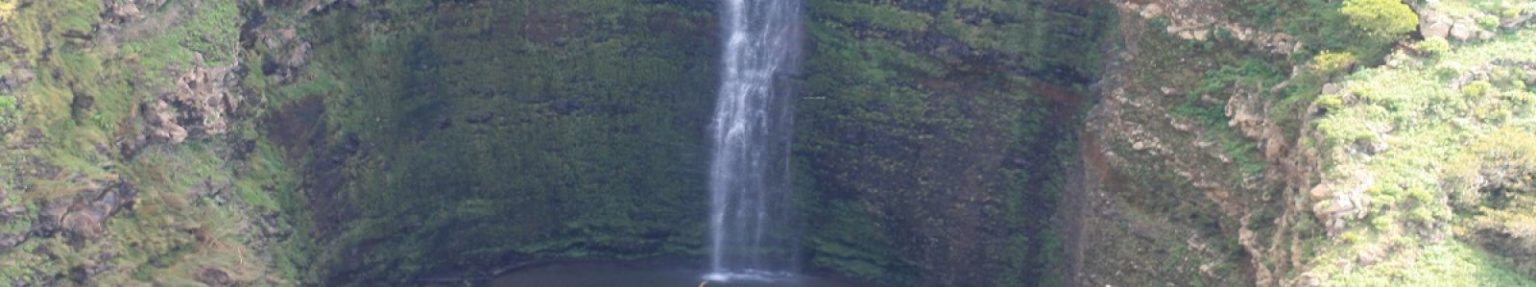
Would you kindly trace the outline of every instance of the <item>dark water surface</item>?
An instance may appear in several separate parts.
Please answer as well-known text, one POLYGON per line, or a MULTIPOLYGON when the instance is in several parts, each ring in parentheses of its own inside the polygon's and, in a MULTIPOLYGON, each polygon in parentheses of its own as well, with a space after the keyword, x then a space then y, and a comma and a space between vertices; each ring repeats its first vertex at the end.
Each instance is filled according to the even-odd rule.
MULTIPOLYGON (((699 268, 684 268, 605 263, 570 263, 531 268, 510 273, 492 280, 487 286, 492 287, 697 287, 704 282, 703 275, 705 271, 699 268)), ((743 279, 726 282, 709 282, 704 286, 711 287, 859 287, 864 285, 831 279, 802 276, 788 278, 778 278, 771 281, 743 279)))

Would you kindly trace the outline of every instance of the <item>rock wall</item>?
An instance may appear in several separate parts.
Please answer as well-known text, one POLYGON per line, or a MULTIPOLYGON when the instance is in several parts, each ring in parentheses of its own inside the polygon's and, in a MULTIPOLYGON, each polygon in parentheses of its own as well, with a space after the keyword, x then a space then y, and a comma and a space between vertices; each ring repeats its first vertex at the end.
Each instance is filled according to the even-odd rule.
MULTIPOLYGON (((319 128, 274 129, 269 132, 310 170, 304 191, 316 207, 314 228, 336 250, 318 262, 332 284, 472 277, 511 266, 572 259, 623 259, 702 255, 704 134, 714 95, 715 32, 713 6, 707 0, 633 4, 612 1, 512 3, 469 1, 422 4, 335 4, 326 9, 305 9, 299 37, 284 36, 286 26, 270 25, 256 35, 272 35, 264 72, 284 85, 316 88, 290 98, 269 120, 272 125, 319 128), (298 48, 310 51, 308 69, 290 69, 283 59, 298 48)), ((1086 97, 1080 96, 1098 68, 1096 54, 1069 52, 1098 49, 1108 9, 1088 3, 936 3, 870 4, 853 1, 810 1, 807 64, 796 105, 795 181, 805 223, 807 272, 836 273, 893 286, 1012 286, 1060 282, 1051 271, 1059 251, 1051 220, 1074 133, 1086 97)))

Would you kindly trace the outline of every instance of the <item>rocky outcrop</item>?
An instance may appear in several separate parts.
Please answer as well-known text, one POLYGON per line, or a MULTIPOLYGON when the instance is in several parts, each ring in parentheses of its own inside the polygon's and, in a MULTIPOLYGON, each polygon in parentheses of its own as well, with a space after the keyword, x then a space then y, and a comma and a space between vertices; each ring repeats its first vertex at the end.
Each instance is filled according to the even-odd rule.
POLYGON ((133 185, 115 177, 109 178, 79 180, 80 191, 74 192, 74 196, 63 199, 46 201, 39 215, 40 220, 34 223, 35 233, 46 234, 61 233, 72 241, 95 240, 105 235, 106 221, 121 210, 130 209, 136 201, 137 190, 133 185))
POLYGON ((237 83, 236 75, 231 72, 238 68, 238 64, 222 67, 206 67, 203 63, 202 56, 198 54, 195 67, 177 79, 172 89, 157 96, 154 101, 144 104, 141 109, 146 127, 146 136, 151 140, 173 144, 180 143, 193 136, 219 135, 227 131, 230 119, 240 104, 240 96, 233 88, 237 83))
POLYGON ((1536 16, 1536 12, 1528 11, 1502 18, 1475 10, 1469 11, 1462 9, 1452 9, 1460 12, 1452 13, 1434 4, 1429 4, 1417 9, 1416 13, 1420 16, 1419 33, 1423 38, 1442 38, 1464 42, 1485 41, 1493 39, 1499 29, 1517 29, 1525 24, 1532 16, 1536 16))
POLYGON ((309 42, 296 38, 296 29, 290 28, 282 29, 261 29, 256 32, 258 41, 270 51, 262 63, 261 72, 275 79, 281 83, 292 83, 308 64, 312 47, 309 42))
POLYGON ((1216 1, 1146 1, 1141 3, 1129 1, 1116 1, 1115 5, 1126 15, 1138 16, 1143 19, 1166 19, 1168 24, 1164 31, 1179 38, 1189 40, 1204 41, 1220 35, 1229 36, 1237 41, 1246 42, 1271 53, 1287 55, 1300 48, 1300 43, 1295 37, 1282 33, 1269 32, 1244 26, 1234 22, 1223 20, 1219 11, 1223 9, 1216 1))
MULTIPOLYGON (((1317 157, 1302 149, 1276 119, 1295 117, 1305 128, 1308 114, 1274 116, 1275 91, 1284 90, 1290 81, 1271 87, 1239 82, 1212 94, 1187 95, 1203 78, 1178 75, 1201 75, 1218 67, 1196 54, 1167 52, 1167 46, 1181 41, 1147 40, 1167 37, 1192 41, 1209 41, 1218 30, 1245 44, 1243 50, 1285 56, 1301 49, 1300 41, 1285 34, 1259 32, 1225 20, 1229 18, 1219 1, 1117 1, 1123 21, 1120 32, 1127 45, 1115 58, 1099 88, 1103 98, 1088 117, 1086 136, 1092 144, 1083 149, 1090 169, 1086 191, 1091 211, 1084 220, 1083 265, 1076 280, 1079 286, 1190 284, 1191 277, 1210 286, 1287 286, 1286 276, 1302 266, 1303 240, 1311 229, 1301 225, 1311 220, 1312 201, 1304 195, 1315 179, 1317 157), (1223 112, 1226 122, 1202 123, 1177 113, 1191 105, 1223 112), (1262 172, 1243 172, 1255 165, 1263 165, 1262 172), (1183 66, 1168 66, 1173 61, 1183 66)), ((1340 214, 1356 211, 1341 203, 1340 214)))

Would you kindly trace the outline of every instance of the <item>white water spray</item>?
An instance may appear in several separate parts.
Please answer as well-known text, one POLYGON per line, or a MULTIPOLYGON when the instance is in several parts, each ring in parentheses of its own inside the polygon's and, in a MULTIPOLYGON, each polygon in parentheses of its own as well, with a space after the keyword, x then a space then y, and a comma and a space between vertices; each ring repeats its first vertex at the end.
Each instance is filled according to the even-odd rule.
POLYGON ((791 76, 798 64, 801 30, 801 2, 797 0, 723 0, 722 25, 726 34, 722 64, 722 80, 715 116, 712 123, 713 151, 710 174, 711 210, 710 217, 711 239, 710 280, 724 281, 746 278, 769 278, 791 274, 796 267, 797 235, 792 226, 788 180, 788 158, 790 133, 790 104, 793 81, 791 76))

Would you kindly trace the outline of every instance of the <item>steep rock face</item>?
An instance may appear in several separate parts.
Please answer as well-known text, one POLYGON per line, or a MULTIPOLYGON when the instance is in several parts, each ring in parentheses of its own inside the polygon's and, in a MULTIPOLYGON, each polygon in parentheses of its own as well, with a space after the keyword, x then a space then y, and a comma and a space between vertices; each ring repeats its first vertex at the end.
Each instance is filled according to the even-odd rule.
MULTIPOLYGON (((1231 17, 1221 1, 1137 1, 1117 3, 1121 17, 1118 40, 1124 47, 1114 52, 1098 90, 1102 99, 1087 118, 1083 143, 1084 183, 1080 193, 1066 195, 1085 208, 1067 211, 1069 217, 1081 217, 1079 241, 1068 249, 1077 286, 1209 285, 1222 286, 1269 285, 1297 263, 1286 259, 1292 248, 1272 224, 1284 225, 1295 217, 1287 178, 1308 179, 1308 163, 1290 164, 1293 142, 1273 119, 1273 101, 1266 92, 1284 88, 1260 80, 1208 91, 1209 76, 1244 57, 1269 58, 1286 56, 1301 48, 1298 40, 1285 34, 1248 28, 1246 23, 1217 20, 1231 17)), ((1256 60, 1251 66, 1280 73, 1283 69, 1256 60)))
MULTIPOLYGON (((336 238, 317 276, 335 284, 471 277, 506 266, 578 258, 637 258, 699 254, 702 244, 704 126, 715 96, 713 5, 708 1, 675 1, 647 4, 612 1, 514 3, 466 1, 459 2, 332 5, 318 12, 305 12, 298 37, 285 36, 281 24, 255 32, 271 58, 263 72, 286 86, 306 87, 269 118, 275 140, 312 171, 304 186, 321 238, 336 238), (282 59, 301 48, 308 51, 308 68, 289 69, 282 59)), ((892 285, 1009 286, 1050 283, 1057 241, 1050 226, 1056 193, 1066 182, 1062 175, 1076 120, 1083 106, 1082 88, 1096 73, 1095 39, 1104 34, 1107 8, 1087 3, 1023 3, 981 4, 954 2, 871 4, 853 1, 809 1, 808 62, 797 103, 795 179, 806 224, 805 252, 808 272, 835 272, 892 285)), ((316 2, 278 3, 280 9, 303 9, 316 2)))
POLYGON ((304 87, 278 101, 284 107, 267 119, 274 138, 310 171, 302 188, 314 210, 314 233, 333 250, 320 256, 314 277, 328 284, 398 284, 442 278, 480 278, 506 266, 574 259, 626 259, 698 255, 704 243, 705 185, 708 148, 704 136, 715 97, 716 26, 712 6, 706 0, 639 3, 632 1, 484 1, 394 2, 342 1, 313 10, 315 0, 274 6, 273 17, 300 9, 301 24, 291 28, 277 21, 255 33, 269 53, 265 73, 280 86, 304 87), (294 58, 307 58, 307 64, 295 65, 294 58))
POLYGON ((1077 285, 1359 286, 1397 284, 1529 285, 1522 258, 1530 251, 1509 246, 1510 225, 1492 223, 1489 218, 1519 218, 1523 191, 1506 192, 1510 175, 1528 172, 1519 161, 1528 145, 1526 137, 1507 134, 1525 128, 1506 121, 1528 115, 1518 66, 1528 56, 1529 32, 1513 27, 1482 35, 1506 22, 1524 21, 1521 5, 1478 9, 1508 9, 1498 18, 1451 0, 1415 6, 1423 20, 1419 32, 1432 39, 1447 36, 1460 41, 1452 49, 1398 35, 1366 35, 1334 4, 1247 6, 1248 1, 1131 1, 1120 3, 1120 43, 1098 88, 1103 100, 1090 114, 1083 142, 1084 190, 1068 196, 1067 202, 1081 201, 1088 211, 1063 215, 1082 219, 1081 241, 1067 247, 1077 285), (1457 32, 1452 18, 1482 18, 1457 32), (1499 155, 1475 160, 1475 153, 1495 145, 1499 155), (1457 176, 1446 175, 1448 170, 1480 170, 1457 176), (1267 25, 1285 33, 1245 29, 1267 25), (1485 183, 1475 178, 1505 178, 1485 183), (1442 15, 1453 10, 1467 15, 1442 15), (1465 112, 1460 109, 1501 111, 1465 112))
POLYGON ((830 269, 891 286, 1023 286, 1062 283, 1051 270, 1059 253, 1051 219, 1058 193, 1067 183, 1065 177, 1076 121, 1086 99, 1080 93, 1096 72, 1098 40, 1107 30, 1108 9, 1091 2, 1019 2, 925 1, 884 4, 829 0, 808 2, 810 39, 803 95, 796 105, 796 159, 806 218, 828 218, 808 222, 806 240, 811 267, 830 269))

